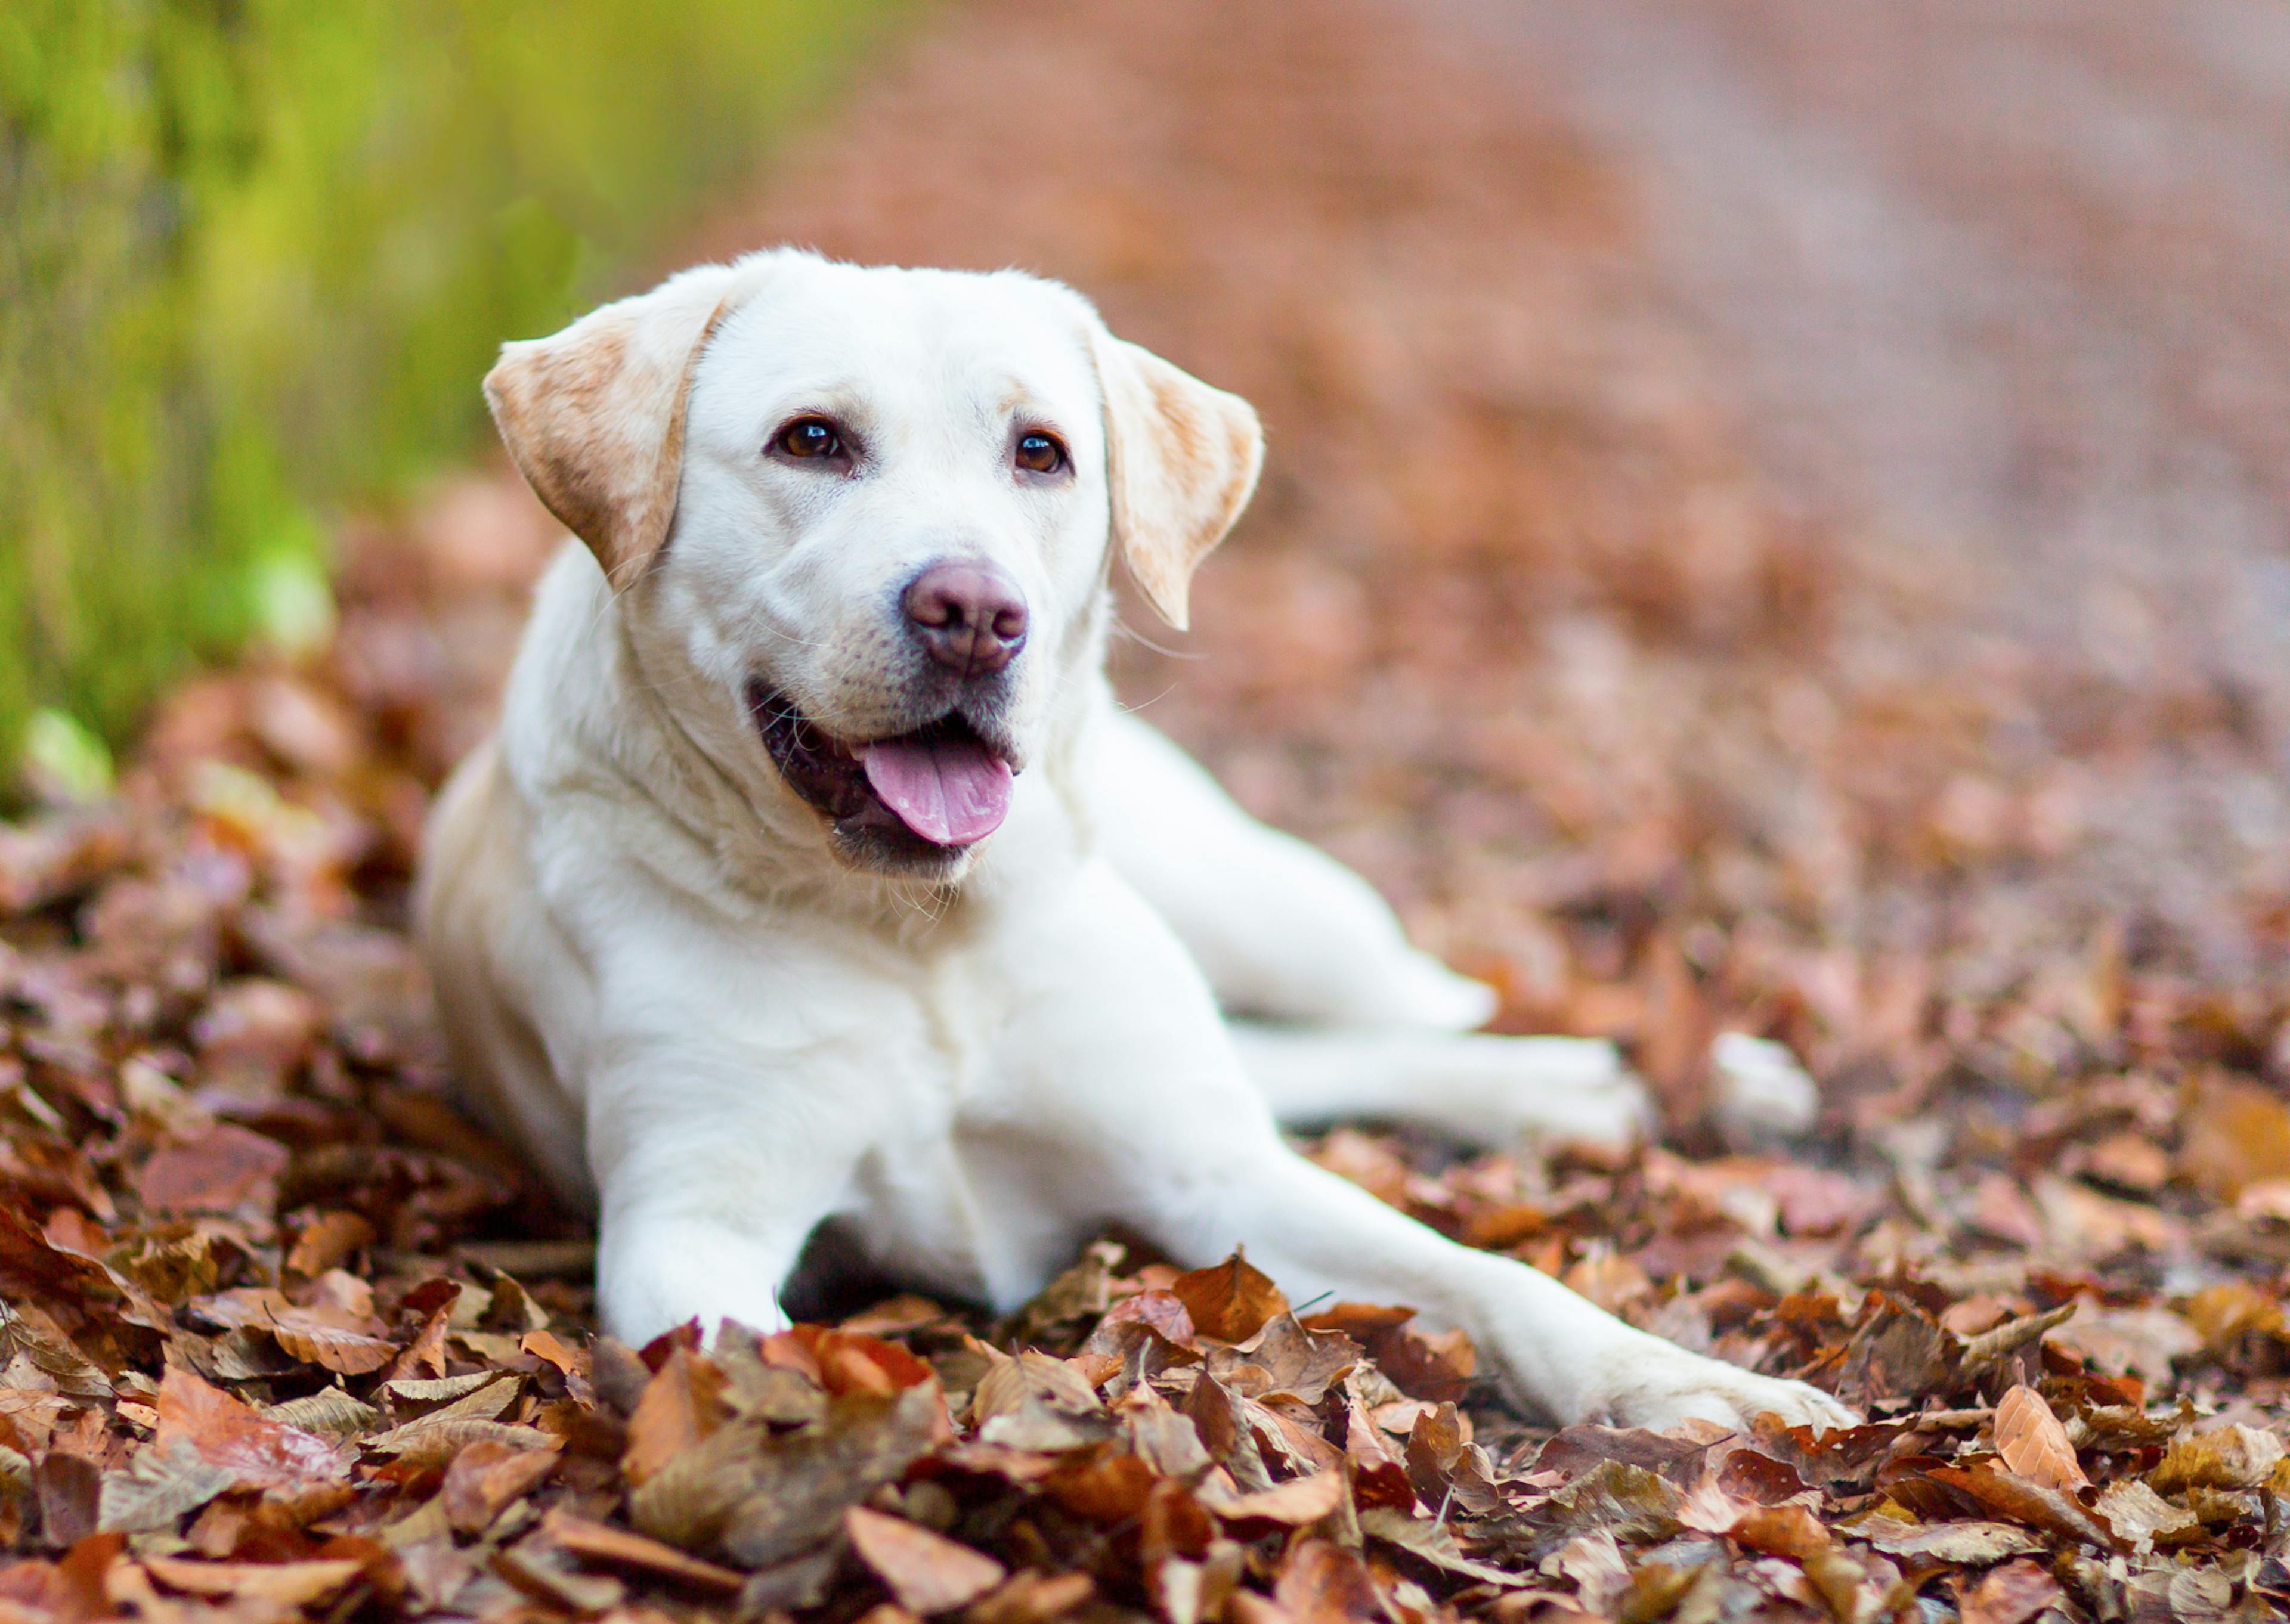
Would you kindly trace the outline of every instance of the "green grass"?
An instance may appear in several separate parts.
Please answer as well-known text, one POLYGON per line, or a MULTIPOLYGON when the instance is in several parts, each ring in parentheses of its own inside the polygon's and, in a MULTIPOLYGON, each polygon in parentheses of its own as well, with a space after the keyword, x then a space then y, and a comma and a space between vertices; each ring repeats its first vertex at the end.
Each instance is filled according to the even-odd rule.
POLYGON ((547 332, 666 242, 709 196, 749 175, 785 118, 870 36, 886 0, 824 5, 741 0, 8 0, 0 17, 0 759, 13 760, 28 717, 46 708, 120 740, 168 677, 263 630, 267 606, 308 603, 332 515, 388 496, 476 443, 483 415, 476 385, 500 340, 547 332))

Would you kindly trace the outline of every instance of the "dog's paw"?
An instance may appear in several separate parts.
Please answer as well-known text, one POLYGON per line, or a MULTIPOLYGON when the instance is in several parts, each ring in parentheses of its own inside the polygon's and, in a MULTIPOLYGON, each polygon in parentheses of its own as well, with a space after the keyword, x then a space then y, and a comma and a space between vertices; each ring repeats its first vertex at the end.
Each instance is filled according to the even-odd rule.
POLYGON ((1469 1059, 1483 1070, 1489 1121, 1506 1139, 1546 1143, 1577 1143, 1621 1151, 1649 1137, 1654 1123, 1654 1111, 1644 1084, 1624 1065, 1613 1044, 1595 1039, 1490 1036, 1470 1040, 1469 1059))
POLYGON ((1862 1418, 1833 1396, 1803 1382, 1761 1375, 1662 1343, 1622 1356, 1600 1411, 1619 1425, 1660 1429, 1693 1419, 1745 1431, 1760 1414, 1774 1414, 1789 1426, 1805 1426, 1818 1433, 1859 1426, 1862 1418))
POLYGON ((1710 1052, 1717 1086, 1716 1110, 1721 1124, 1733 1134, 1750 1140, 1795 1136, 1810 1129, 1818 1116, 1821 1101, 1817 1086, 1786 1045, 1731 1031, 1718 1036, 1710 1052))

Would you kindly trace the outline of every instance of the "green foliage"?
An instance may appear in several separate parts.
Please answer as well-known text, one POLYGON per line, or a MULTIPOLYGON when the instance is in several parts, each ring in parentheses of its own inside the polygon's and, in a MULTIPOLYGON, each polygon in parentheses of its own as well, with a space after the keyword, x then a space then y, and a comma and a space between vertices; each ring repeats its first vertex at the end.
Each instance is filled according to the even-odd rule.
POLYGON ((8 0, 0 13, 0 751, 12 758, 28 716, 52 707, 118 738, 157 685, 192 657, 230 648, 281 615, 305 628, 327 611, 309 599, 327 513, 388 494, 472 442, 483 415, 476 385, 500 340, 549 331, 657 245, 713 188, 752 172, 759 148, 821 75, 860 41, 880 4, 805 5, 762 0, 8 0))

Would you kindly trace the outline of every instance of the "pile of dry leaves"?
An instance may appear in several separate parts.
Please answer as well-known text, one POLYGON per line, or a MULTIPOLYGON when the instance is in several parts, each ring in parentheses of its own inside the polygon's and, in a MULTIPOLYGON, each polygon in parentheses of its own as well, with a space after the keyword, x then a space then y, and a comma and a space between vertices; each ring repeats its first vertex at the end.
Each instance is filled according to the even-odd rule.
POLYGON ((0 825, 0 1620, 734 1616, 976 1624, 1428 1624, 1442 1619, 2256 1620, 2290 1610, 2283 1429, 2290 1407, 2290 889, 2278 857, 2227 838, 2132 862, 2108 823, 2128 785, 2257 818, 2269 721, 2197 689, 2112 690, 2023 659, 1933 659, 1955 604, 1790 509, 1743 452, 1715 363, 1648 281, 1634 244, 1627 175, 1366 10, 1101 4, 949 13, 722 230, 728 244, 794 236, 862 256, 1041 266, 1100 292, 1119 325, 1265 405, 1274 461, 1259 509, 1199 586, 1201 664, 1132 652, 1125 691, 1219 766, 1249 805, 1326 841, 1403 901, 1418 932, 1504 987, 1507 1025, 1615 1036, 1663 1096, 1666 1147, 1617 1159, 1549 1147, 1479 1155, 1348 1127, 1309 1152, 1445 1234, 1534 1262, 1632 1322, 1693 1347, 1834 1388, 1870 1417, 1843 1436, 1534 1428, 1400 1305, 1288 1304, 1241 1260, 1189 1274, 1111 1238, 1009 1324, 906 1296, 824 1328, 629 1349, 592 1337, 586 1236, 455 1115, 403 909, 428 791, 482 732, 548 530, 510 479, 475 476, 345 547, 340 634, 322 659, 202 679, 165 705, 112 803, 0 825), (1710 1036, 1730 1028, 1785 1041, 1824 1086, 1822 1125, 1798 1146, 1726 1143, 1701 1108, 1710 1036))

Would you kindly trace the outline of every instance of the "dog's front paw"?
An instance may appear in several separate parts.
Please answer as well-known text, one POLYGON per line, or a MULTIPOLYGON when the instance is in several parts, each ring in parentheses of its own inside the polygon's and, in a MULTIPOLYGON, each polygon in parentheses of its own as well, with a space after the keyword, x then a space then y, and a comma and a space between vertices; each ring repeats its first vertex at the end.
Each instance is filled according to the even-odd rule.
POLYGON ((1761 1375, 1665 1344, 1621 1354, 1597 1409, 1616 1424, 1661 1430, 1693 1418, 1745 1431, 1760 1414, 1776 1414, 1786 1425, 1808 1427, 1817 1433, 1859 1426, 1862 1418, 1833 1396, 1803 1382, 1761 1375))

